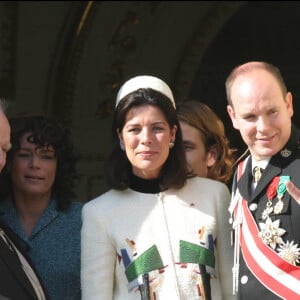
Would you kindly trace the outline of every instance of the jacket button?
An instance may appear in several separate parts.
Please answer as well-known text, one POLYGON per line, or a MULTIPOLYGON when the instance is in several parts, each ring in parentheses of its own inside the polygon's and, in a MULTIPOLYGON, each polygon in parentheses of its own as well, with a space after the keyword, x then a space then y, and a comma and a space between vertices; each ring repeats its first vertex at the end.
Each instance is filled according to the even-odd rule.
POLYGON ((255 211, 257 208, 257 204, 256 203, 252 203, 249 207, 251 211, 255 211))
POLYGON ((248 276, 245 275, 241 277, 241 284, 246 284, 248 281, 248 276))

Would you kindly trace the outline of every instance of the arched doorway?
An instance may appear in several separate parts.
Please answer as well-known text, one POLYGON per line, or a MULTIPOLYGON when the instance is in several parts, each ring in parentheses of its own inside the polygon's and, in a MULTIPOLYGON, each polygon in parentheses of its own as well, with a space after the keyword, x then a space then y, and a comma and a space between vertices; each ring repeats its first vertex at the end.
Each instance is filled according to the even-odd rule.
POLYGON ((199 65, 192 84, 190 88, 190 97, 198 99, 206 103, 215 110, 225 123, 226 131, 230 141, 233 146, 238 148, 241 154, 245 148, 238 132, 232 128, 231 122, 226 111, 226 107, 227 103, 224 84, 227 77, 232 68, 241 63, 251 60, 263 60, 274 64, 279 67, 286 82, 288 89, 292 92, 294 99, 294 114, 293 121, 299 128, 300 122, 300 104, 298 99, 300 95, 300 91, 298 70, 300 65, 300 40, 297 32, 300 25, 300 3, 295 2, 271 1, 257 1, 253 2, 249 2, 241 7, 228 21, 226 25, 220 30, 213 41, 207 49, 199 65))

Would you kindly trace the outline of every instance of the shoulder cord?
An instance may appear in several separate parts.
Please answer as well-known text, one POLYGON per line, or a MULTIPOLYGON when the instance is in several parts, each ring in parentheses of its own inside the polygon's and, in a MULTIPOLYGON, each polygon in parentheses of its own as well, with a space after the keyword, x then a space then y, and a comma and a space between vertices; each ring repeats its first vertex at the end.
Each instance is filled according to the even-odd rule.
POLYGON ((233 295, 237 294, 238 289, 239 273, 240 261, 239 263, 240 257, 240 247, 239 243, 240 237, 240 227, 242 223, 242 198, 239 192, 237 187, 237 183, 244 171, 248 160, 250 156, 248 156, 245 160, 239 163, 237 169, 234 179, 232 191, 232 195, 231 202, 229 207, 229 211, 231 216, 230 218, 230 222, 232 225, 232 230, 233 230, 231 243, 234 247, 234 259, 232 271, 233 275, 233 295))

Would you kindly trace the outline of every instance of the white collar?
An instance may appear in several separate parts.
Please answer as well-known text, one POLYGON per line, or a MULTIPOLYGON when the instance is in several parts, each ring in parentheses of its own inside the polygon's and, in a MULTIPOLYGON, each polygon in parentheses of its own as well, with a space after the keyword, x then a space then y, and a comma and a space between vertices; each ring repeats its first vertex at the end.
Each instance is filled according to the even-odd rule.
POLYGON ((253 158, 252 159, 252 171, 254 167, 257 166, 258 166, 263 169, 266 169, 267 166, 271 158, 271 157, 263 160, 257 161, 253 158))

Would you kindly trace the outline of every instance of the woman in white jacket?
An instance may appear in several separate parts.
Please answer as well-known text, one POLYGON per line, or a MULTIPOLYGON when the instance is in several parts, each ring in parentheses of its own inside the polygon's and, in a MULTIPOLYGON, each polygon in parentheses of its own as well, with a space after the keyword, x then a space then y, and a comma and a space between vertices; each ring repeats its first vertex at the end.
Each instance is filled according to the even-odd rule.
POLYGON ((227 187, 222 183, 209 179, 196 177, 188 178, 186 163, 181 132, 176 114, 175 103, 172 92, 166 83, 154 76, 137 76, 126 82, 119 90, 112 127, 112 150, 105 170, 111 190, 85 204, 83 210, 81 279, 82 283, 82 300, 102 299, 106 300, 147 299, 156 300, 231 299, 231 262, 229 225, 227 219, 227 209, 230 196, 227 187))

